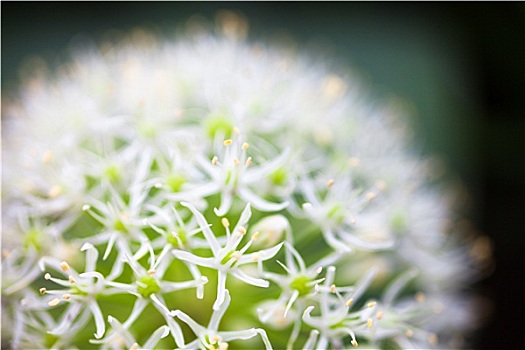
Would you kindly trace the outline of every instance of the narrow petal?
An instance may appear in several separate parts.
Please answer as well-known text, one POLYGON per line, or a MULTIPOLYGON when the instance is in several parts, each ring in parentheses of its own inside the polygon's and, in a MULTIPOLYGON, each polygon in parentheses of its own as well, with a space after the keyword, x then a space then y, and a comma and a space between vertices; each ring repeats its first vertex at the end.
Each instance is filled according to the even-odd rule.
POLYGON ((219 309, 214 311, 211 317, 208 325, 208 329, 210 330, 217 331, 219 328, 220 321, 221 321, 224 314, 228 308, 230 304, 231 298, 228 290, 226 288, 224 298, 224 302, 220 305, 219 309))
POLYGON ((314 329, 314 330, 311 331, 308 339, 306 343, 304 344, 303 349, 304 350, 308 350, 313 349, 315 348, 315 344, 317 340, 319 333, 319 331, 314 329))
POLYGON ((265 288, 269 287, 269 282, 265 280, 253 277, 248 275, 239 269, 233 269, 235 270, 230 270, 230 274, 240 280, 244 282, 252 285, 261 287, 265 288))
POLYGON ((128 330, 127 327, 123 326, 118 320, 111 316, 108 316, 108 321, 112 327, 115 331, 115 333, 119 335, 123 338, 125 342, 127 347, 130 348, 136 341, 128 330))
POLYGON ((189 209, 193 214, 202 231, 212 250, 214 254, 217 254, 221 248, 214 234, 211 230, 206 220, 202 214, 192 205, 186 202, 181 202, 181 204, 189 209))
POLYGON ((390 305, 399 294, 404 287, 406 286, 409 281, 415 277, 419 273, 414 269, 410 269, 395 279, 388 285, 384 294, 383 301, 385 305, 390 305))
POLYGON ((172 254, 179 259, 186 261, 193 264, 205 267, 214 268, 216 268, 216 264, 213 262, 216 261, 212 258, 206 258, 200 257, 188 252, 180 250, 174 250, 173 249, 172 254))
POLYGON ((166 337, 170 332, 170 328, 168 326, 162 325, 164 326, 159 327, 150 337, 143 346, 144 349, 153 349, 161 339, 166 337))
POLYGON ((257 195, 251 191, 247 187, 243 187, 239 189, 239 196, 244 200, 252 204, 254 208, 262 211, 267 212, 279 211, 287 207, 289 204, 288 202, 278 203, 273 203, 268 201, 257 195))
POLYGON ((232 193, 230 189, 224 189, 221 194, 221 202, 219 208, 214 208, 214 211, 217 216, 223 216, 228 212, 231 207, 233 201, 233 197, 232 193))
POLYGON ((213 310, 219 310, 221 306, 225 301, 226 295, 226 283, 227 273, 219 270, 218 273, 217 293, 217 297, 215 302, 213 306, 213 310))
POLYGON ((99 339, 104 335, 105 331, 105 323, 102 312, 101 312, 100 308, 97 303, 93 301, 89 305, 89 307, 94 317, 96 327, 95 338, 99 339))
POLYGON ((81 247, 81 251, 87 251, 86 256, 86 261, 85 270, 86 272, 95 271, 96 267, 96 263, 99 255, 98 250, 90 243, 86 243, 81 247))
POLYGON ((246 178, 249 183, 254 183, 258 182, 262 180, 273 172, 285 163, 290 153, 291 149, 288 147, 277 157, 272 160, 265 163, 255 168, 252 168, 247 171, 246 178))
POLYGON ((193 319, 183 312, 179 310, 176 310, 174 314, 175 317, 177 317, 191 328, 193 332, 197 336, 206 332, 206 328, 205 328, 194 321, 193 319))

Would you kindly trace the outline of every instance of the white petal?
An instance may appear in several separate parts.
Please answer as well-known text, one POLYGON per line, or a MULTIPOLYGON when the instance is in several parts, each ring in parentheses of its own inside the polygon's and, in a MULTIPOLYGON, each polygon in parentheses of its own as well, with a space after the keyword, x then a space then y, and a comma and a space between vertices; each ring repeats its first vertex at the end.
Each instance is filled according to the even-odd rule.
POLYGON ((238 269, 230 270, 230 274, 235 277, 244 282, 252 285, 261 287, 265 288, 269 287, 269 282, 265 280, 257 278, 250 276, 238 269))
POLYGON ((212 250, 215 255, 220 251, 220 246, 214 234, 211 230, 208 223, 204 217, 194 206, 189 203, 185 202, 181 202, 181 204, 189 209, 193 214, 202 231, 212 250))
POLYGON ((244 200, 252 204, 254 208, 262 211, 267 212, 279 211, 287 207, 289 204, 288 202, 278 203, 274 203, 267 201, 254 193, 246 187, 239 188, 239 196, 244 200))
POLYGON ((146 342, 143 346, 144 349, 153 349, 161 339, 166 337, 170 332, 170 331, 169 327, 164 325, 157 329, 146 342))

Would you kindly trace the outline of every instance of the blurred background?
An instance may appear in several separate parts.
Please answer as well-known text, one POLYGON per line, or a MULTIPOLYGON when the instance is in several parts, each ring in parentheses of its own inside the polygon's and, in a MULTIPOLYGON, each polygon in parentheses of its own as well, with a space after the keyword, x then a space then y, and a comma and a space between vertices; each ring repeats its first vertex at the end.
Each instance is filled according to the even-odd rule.
POLYGON ((63 61, 67 55, 65 49, 89 37, 96 43, 110 30, 126 31, 141 26, 160 29, 168 33, 196 14, 212 21, 218 10, 230 10, 244 16, 249 24, 249 39, 292 45, 320 56, 333 59, 336 64, 351 67, 374 96, 380 99, 398 98, 406 105, 422 153, 439 156, 452 175, 463 183, 471 198, 472 207, 469 216, 478 231, 489 236, 492 242, 495 260, 493 272, 475 286, 480 294, 493 301, 492 317, 479 333, 475 349, 512 348, 525 342, 522 318, 525 308, 521 301, 525 279, 525 227, 522 222, 525 217, 525 3, 418 3, 306 3, 146 2, 1 2, 2 94, 4 98, 16 89, 20 67, 40 56, 52 65, 63 61))

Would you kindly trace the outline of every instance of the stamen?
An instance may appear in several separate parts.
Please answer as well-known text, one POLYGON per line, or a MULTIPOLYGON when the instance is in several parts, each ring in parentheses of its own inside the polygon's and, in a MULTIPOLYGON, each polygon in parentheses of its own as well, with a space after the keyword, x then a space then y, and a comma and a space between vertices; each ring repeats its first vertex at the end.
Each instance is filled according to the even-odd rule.
POLYGON ((336 288, 335 284, 332 284, 330 287, 330 289, 331 293, 335 294, 336 292, 336 288))
POLYGON ((360 161, 360 159, 356 157, 350 157, 348 161, 349 165, 352 167, 357 167, 359 165, 360 161))
POLYGON ((52 199, 57 197, 62 193, 63 189, 61 186, 57 185, 53 185, 49 190, 48 193, 48 197, 52 199))
POLYGON ((227 350, 229 346, 229 344, 225 342, 221 342, 220 344, 219 342, 219 350, 227 350))
POLYGON ((246 166, 251 166, 252 162, 252 157, 248 157, 246 161, 246 166))
POLYGON ((251 254, 251 260, 254 262, 258 261, 260 258, 260 254, 257 252, 255 252, 251 254))
POLYGON ((241 253, 239 251, 235 251, 232 255, 233 258, 238 261, 238 259, 239 261, 241 257, 241 253))
POLYGON ((222 339, 220 336, 216 335, 215 335, 211 338, 212 344, 215 344, 221 341, 219 340, 223 340, 222 339))
POLYGON ((48 305, 51 307, 53 307, 59 304, 60 302, 61 301, 57 298, 54 298, 54 299, 48 302, 48 305))
POLYGON ((53 156, 52 152, 49 150, 47 150, 43 153, 42 158, 42 162, 44 163, 48 163, 52 160, 53 156))
POLYGON ((67 262, 65 261, 64 261, 60 263, 60 268, 63 269, 61 270, 65 272, 69 270, 70 268, 67 262))
POLYGON ((429 343, 429 344, 434 346, 437 345, 438 341, 438 338, 436 334, 435 333, 431 333, 428 337, 428 339, 427 339, 429 343))
POLYGON ((91 206, 88 204, 86 204, 82 206, 82 210, 85 211, 87 211, 91 209, 91 206))
POLYGON ((136 343, 134 343, 130 348, 130 350, 137 350, 139 349, 139 345, 136 343))
POLYGON ((367 326, 368 328, 372 328, 373 324, 373 320, 369 318, 367 321, 367 326))
POLYGON ((378 312, 376 316, 378 320, 381 320, 383 318, 384 314, 384 313, 385 312, 381 311, 379 312, 378 312))
POLYGON ((68 293, 64 294, 63 293, 62 299, 65 300, 69 300, 71 298, 70 294, 66 294, 68 293))
POLYGON ((238 230, 241 234, 242 235, 244 236, 246 233, 246 228, 242 227, 244 226, 239 226, 238 230))
POLYGON ((216 156, 215 155, 212 159, 212 165, 218 165, 218 157, 216 156))
POLYGON ((227 218, 222 218, 221 221, 222 225, 226 228, 228 228, 230 226, 229 222, 227 218))
POLYGON ((241 147, 244 151, 245 150, 249 148, 249 144, 245 142, 245 144, 244 142, 241 147))
POLYGON ((154 269, 149 269, 147 272, 148 275, 151 276, 155 274, 156 272, 156 270, 154 269))
POLYGON ((251 239, 255 241, 256 240, 258 239, 260 234, 258 230, 257 232, 256 232, 252 235, 251 239))
POLYGON ((235 166, 239 166, 240 164, 240 162, 238 158, 236 157, 234 157, 233 160, 233 162, 235 166))
POLYGON ((334 179, 330 179, 327 183, 326 185, 329 189, 330 188, 334 185, 335 181, 334 179))
POLYGON ((238 127, 234 127, 233 129, 234 133, 238 135, 239 133, 240 135, 241 131, 238 127))
POLYGON ((71 284, 75 284, 76 282, 75 278, 74 277, 70 275, 69 277, 69 281, 71 284))
POLYGON ((409 338, 413 337, 414 333, 411 329, 407 329, 405 332, 405 335, 409 338))
POLYGON ((351 298, 347 300, 345 304, 348 308, 353 302, 355 300, 352 298, 351 298))
POLYGON ((223 142, 224 146, 228 146, 232 144, 234 142, 230 139, 228 139, 223 142))
POLYGON ((415 298, 418 303, 423 303, 426 299, 426 297, 424 293, 420 292, 418 292, 417 294, 416 292, 415 298))
POLYGON ((40 288, 39 290, 40 294, 44 295, 45 294, 46 294, 47 289, 45 288, 40 288))
POLYGON ((51 275, 48 273, 47 272, 44 276, 45 280, 50 280, 51 279, 51 275))
POLYGON ((352 346, 357 347, 358 347, 358 342, 356 340, 352 340, 351 342, 352 346))
POLYGON ((373 302, 369 302, 367 305, 367 307, 371 308, 373 307, 378 303, 375 301, 371 301, 373 302))
POLYGON ((375 186, 379 189, 378 190, 382 191, 386 190, 387 186, 387 185, 386 181, 382 180, 378 180, 380 181, 377 181, 375 186))
POLYGON ((374 199, 375 197, 376 199, 377 194, 374 192, 369 192, 365 194, 365 196, 366 200, 370 201, 374 199))

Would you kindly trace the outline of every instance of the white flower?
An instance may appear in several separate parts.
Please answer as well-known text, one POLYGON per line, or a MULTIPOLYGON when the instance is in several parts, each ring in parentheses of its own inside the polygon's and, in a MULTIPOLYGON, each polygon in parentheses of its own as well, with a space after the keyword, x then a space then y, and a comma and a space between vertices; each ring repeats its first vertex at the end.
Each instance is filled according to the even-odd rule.
POLYGON ((246 225, 251 215, 250 204, 247 205, 242 213, 236 226, 230 232, 229 223, 223 220, 227 235, 227 241, 222 247, 203 216, 195 207, 188 203, 181 203, 192 211, 203 232, 214 257, 206 258, 197 256, 189 252, 178 250, 173 251, 173 255, 182 260, 201 266, 210 268, 217 270, 218 276, 217 298, 212 309, 217 310, 224 301, 226 291, 226 283, 227 275, 229 274, 242 281, 249 284, 265 288, 269 286, 269 282, 265 280, 248 275, 239 268, 245 264, 259 262, 267 260, 275 256, 282 246, 282 243, 271 248, 262 250, 249 254, 245 254, 246 252, 258 235, 257 233, 253 234, 249 241, 239 250, 237 249, 246 234, 246 225))

